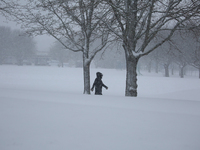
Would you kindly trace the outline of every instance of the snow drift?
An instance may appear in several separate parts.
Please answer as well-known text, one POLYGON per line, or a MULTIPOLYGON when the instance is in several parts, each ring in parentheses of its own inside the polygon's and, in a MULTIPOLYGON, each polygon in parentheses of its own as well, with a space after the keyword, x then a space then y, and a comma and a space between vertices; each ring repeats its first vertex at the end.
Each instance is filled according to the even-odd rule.
POLYGON ((107 90, 103 90, 103 96, 87 95, 83 95, 83 84, 82 69, 74 68, 39 67, 31 66, 27 67, 9 66, 0 66, 0 150, 67 150, 158 150, 200 150, 200 100, 199 102, 200 94, 200 79, 191 77, 183 79, 175 77, 169 78, 165 78, 159 75, 154 76, 144 75, 138 77, 138 88, 139 96, 136 98, 124 97, 125 81, 125 71, 102 69, 91 69, 91 81, 95 79, 95 75, 96 71, 100 71, 104 74, 103 81, 110 88, 107 90))

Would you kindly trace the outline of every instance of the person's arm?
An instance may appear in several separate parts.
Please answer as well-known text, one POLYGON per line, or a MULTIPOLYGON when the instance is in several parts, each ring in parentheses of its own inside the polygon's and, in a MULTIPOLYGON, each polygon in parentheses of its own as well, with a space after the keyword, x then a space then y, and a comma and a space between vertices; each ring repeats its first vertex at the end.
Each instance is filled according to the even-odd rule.
POLYGON ((102 81, 102 86, 107 89, 109 88, 107 86, 103 84, 103 83, 102 81))

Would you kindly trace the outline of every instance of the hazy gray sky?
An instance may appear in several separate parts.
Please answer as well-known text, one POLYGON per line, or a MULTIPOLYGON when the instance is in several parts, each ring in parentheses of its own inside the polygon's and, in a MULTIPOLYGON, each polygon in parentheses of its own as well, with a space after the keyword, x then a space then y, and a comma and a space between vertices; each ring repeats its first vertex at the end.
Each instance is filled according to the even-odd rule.
MULTIPOLYGON (((42 51, 48 51, 51 46, 53 45, 55 40, 53 40, 55 39, 51 37, 46 35, 42 35, 44 36, 40 36, 34 37, 37 44, 37 50, 42 51)), ((12 28, 10 29, 20 29, 20 25, 17 25, 16 23, 9 21, 6 20, 6 18, 0 15, 0 26, 7 26, 12 28)))

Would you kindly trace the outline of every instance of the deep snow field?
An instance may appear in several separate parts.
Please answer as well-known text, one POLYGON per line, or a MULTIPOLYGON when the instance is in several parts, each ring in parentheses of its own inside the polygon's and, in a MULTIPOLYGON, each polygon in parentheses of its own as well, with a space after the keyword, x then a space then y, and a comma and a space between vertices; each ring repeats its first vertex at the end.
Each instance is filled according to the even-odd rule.
POLYGON ((138 76, 138 98, 124 97, 125 83, 125 71, 108 69, 91 69, 91 86, 95 78, 95 74, 98 70, 104 74, 103 81, 109 88, 108 90, 103 89, 103 96, 95 96, 93 92, 91 95, 83 95, 83 75, 81 68, 66 68, 34 66, 10 66, 2 65, 0 68, 0 150, 200 150, 200 79, 196 76, 188 76, 182 79, 176 76, 168 78, 164 78, 162 74, 154 75, 141 72, 143 76, 138 76))

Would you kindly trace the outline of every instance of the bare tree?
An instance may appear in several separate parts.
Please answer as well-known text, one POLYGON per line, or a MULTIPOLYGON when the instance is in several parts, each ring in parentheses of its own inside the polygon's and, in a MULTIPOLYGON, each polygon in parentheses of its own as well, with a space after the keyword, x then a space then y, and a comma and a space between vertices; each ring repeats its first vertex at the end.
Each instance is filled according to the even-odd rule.
POLYGON ((182 33, 183 35, 181 39, 183 41, 182 44, 179 45, 185 54, 187 59, 186 60, 187 64, 194 67, 194 68, 198 69, 199 73, 199 79, 200 77, 200 33, 199 28, 194 29, 190 30, 189 30, 182 33))
POLYGON ((64 63, 67 63, 68 66, 82 67, 82 63, 81 59, 82 57, 81 52, 74 53, 73 51, 66 50, 66 49, 60 42, 56 41, 52 47, 51 46, 49 54, 51 58, 51 59, 55 60, 59 62, 57 65, 60 67, 64 67, 64 63))
POLYGON ((4 63, 6 58, 10 55, 11 55, 11 47, 10 43, 12 39, 11 30, 10 28, 6 27, 0 26, 0 34, 4 36, 0 36, 0 64, 3 64, 4 63))
POLYGON ((194 50, 192 55, 192 59, 190 59, 190 63, 189 64, 194 67, 198 69, 199 73, 199 80, 200 78, 200 41, 198 41, 198 44, 194 50))
POLYGON ((112 44, 107 47, 106 50, 102 51, 103 52, 98 53, 94 60, 95 67, 100 68, 98 67, 103 68, 110 68, 121 69, 125 69, 125 57, 124 52, 120 49, 123 49, 121 45, 121 44, 116 41, 117 42, 112 42, 112 44))
POLYGON ((14 31, 7 27, 1 27, 0 25, 0 34, 4 36, 0 36, 0 64, 7 63, 5 62, 9 60, 9 58, 13 60, 12 61, 16 60, 18 65, 23 65, 23 60, 27 59, 31 59, 34 56, 35 52, 35 43, 33 39, 34 38, 29 37, 19 30, 14 30, 14 31))
POLYGON ((49 54, 51 58, 51 59, 59 61, 59 63, 57 65, 60 67, 64 67, 64 62, 68 61, 67 60, 67 51, 63 48, 62 44, 61 46, 59 42, 55 42, 55 43, 50 49, 49 54))
POLYGON ((34 40, 33 37, 30 37, 28 36, 23 32, 19 30, 16 30, 12 31, 12 33, 13 37, 11 42, 10 40, 10 44, 12 47, 12 51, 13 55, 17 62, 17 65, 23 65, 23 61, 25 60, 29 60, 35 55, 36 51, 36 45, 34 40))
POLYGON ((150 53, 167 41, 171 38, 173 34, 176 30, 184 27, 184 23, 190 19, 199 19, 200 0, 104 0, 112 9, 112 14, 115 19, 115 24, 107 24, 107 26, 116 36, 122 42, 126 57, 126 89, 125 96, 137 96, 137 76, 136 69, 139 58, 150 53), (161 32, 167 30, 168 34, 164 36, 156 43, 152 44, 155 38, 158 38, 161 32))
POLYGON ((0 14, 6 17, 10 12, 10 10, 12 7, 12 1, 8 0, 0 0, 0 14))
POLYGON ((47 34, 52 36, 58 41, 68 50, 76 52, 82 52, 83 57, 83 65, 84 87, 84 94, 90 94, 90 64, 93 59, 97 53, 103 49, 106 45, 108 37, 108 34, 101 25, 101 29, 100 27, 101 20, 105 17, 107 9, 106 5, 99 3, 102 1, 96 0, 40 0, 36 1, 28 0, 25 4, 19 3, 15 5, 12 14, 21 25, 22 23, 22 28, 26 29, 26 31, 32 35, 36 35, 47 34))
POLYGON ((177 49, 175 42, 174 44, 174 41, 170 40, 171 41, 168 41, 161 45, 156 51, 161 54, 160 56, 162 66, 163 65, 165 73, 164 74, 165 77, 169 77, 169 68, 171 64, 172 66, 175 59, 175 52, 176 54, 181 52, 177 49))

